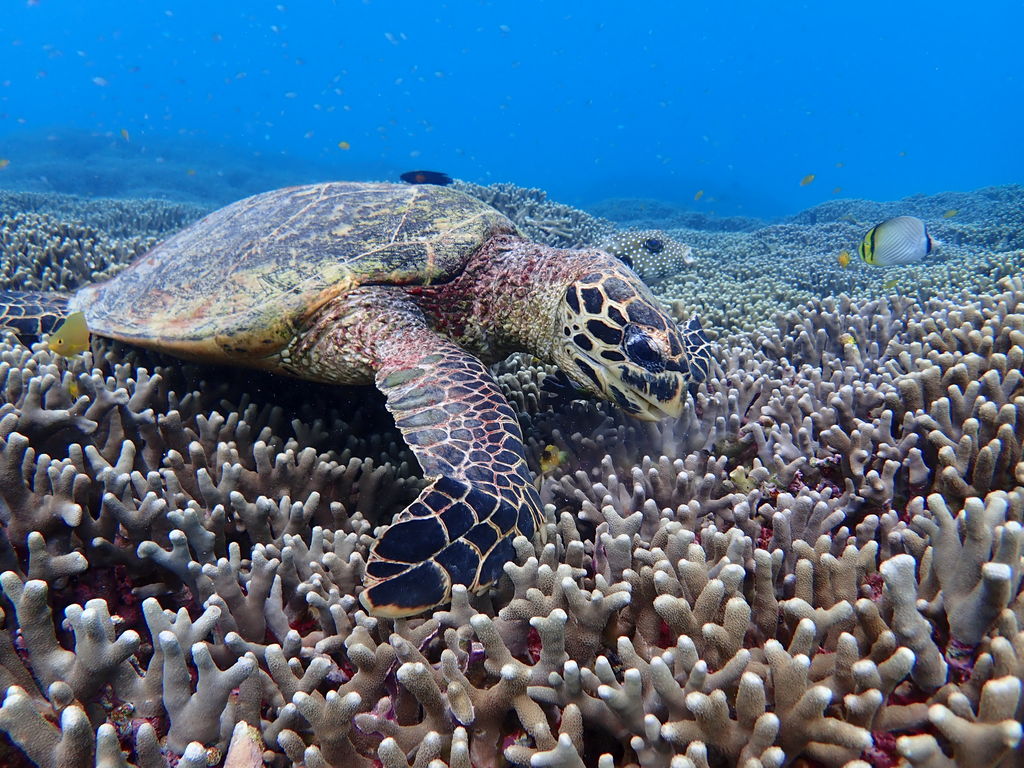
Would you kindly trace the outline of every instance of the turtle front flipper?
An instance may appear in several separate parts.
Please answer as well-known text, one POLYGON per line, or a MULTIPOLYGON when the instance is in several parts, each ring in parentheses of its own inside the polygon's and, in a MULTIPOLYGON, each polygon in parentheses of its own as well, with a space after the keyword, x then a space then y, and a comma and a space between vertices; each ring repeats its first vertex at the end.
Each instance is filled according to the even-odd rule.
POLYGON ((50 333, 69 313, 67 295, 55 292, 17 291, 0 291, 0 327, 12 328, 24 340, 38 340, 46 333, 50 333))
POLYGON ((516 416, 483 364, 459 347, 426 328, 405 329, 378 343, 379 366, 376 375, 377 387, 386 395, 388 408, 431 483, 408 508, 402 511, 371 547, 361 602, 371 614, 392 617, 416 615, 448 601, 453 584, 463 584, 476 593, 495 581, 514 555, 513 539, 520 534, 531 538, 542 522, 541 502, 524 457, 522 435, 516 416))

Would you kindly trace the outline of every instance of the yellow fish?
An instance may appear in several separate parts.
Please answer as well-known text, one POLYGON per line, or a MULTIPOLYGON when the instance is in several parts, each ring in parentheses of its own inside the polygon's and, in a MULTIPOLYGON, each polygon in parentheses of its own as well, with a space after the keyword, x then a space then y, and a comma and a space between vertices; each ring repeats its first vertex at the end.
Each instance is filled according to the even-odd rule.
POLYGON ((121 136, 126 143, 130 141, 130 135, 127 129, 122 128, 120 131, 121 136))
POLYGON ((882 283, 882 290, 890 290, 894 288, 898 285, 899 279, 897 278, 892 278, 882 283))
POLYGON ((837 262, 841 268, 847 268, 851 262, 851 257, 850 252, 846 250, 841 250, 837 256, 837 262))
POLYGON ((848 333, 843 333, 838 337, 837 341, 844 346, 856 345, 856 340, 854 336, 848 333))
POLYGON ((50 350, 61 356, 68 357, 82 352, 89 349, 89 332, 83 312, 78 311, 69 315, 50 337, 47 343, 50 350))
POLYGON ((954 217, 959 213, 958 209, 949 209, 942 214, 942 217, 948 219, 954 217))
POLYGON ((560 450, 556 445, 548 444, 543 449, 540 459, 540 468, 543 473, 551 472, 561 466, 567 458, 567 453, 560 450))
POLYGON ((196 170, 192 168, 190 168, 186 170, 187 175, 192 176, 196 175, 196 170))
POLYGON ((0 169, 4 169, 10 165, 10 160, 7 158, 0 158, 0 169))
POLYGON ((842 191, 842 187, 836 186, 838 187, 833 188, 832 193, 834 194, 838 194, 842 191))
POLYGON ((800 186, 806 186, 810 184, 815 180, 816 176, 815 174, 808 174, 800 180, 800 186))
POLYGON ((704 190, 702 189, 697 191, 694 195, 694 201, 698 201, 702 198, 704 194, 704 190))
POLYGON ((351 147, 350 143, 346 141, 340 141, 337 146, 342 150, 346 151, 350 149, 351 147))

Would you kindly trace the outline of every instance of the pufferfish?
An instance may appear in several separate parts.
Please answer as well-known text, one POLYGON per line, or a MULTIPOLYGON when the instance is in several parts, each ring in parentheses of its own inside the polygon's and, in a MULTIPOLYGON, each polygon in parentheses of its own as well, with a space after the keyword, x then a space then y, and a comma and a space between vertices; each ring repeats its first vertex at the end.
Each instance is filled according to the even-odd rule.
POLYGON ((693 263, 692 248, 671 238, 666 232, 659 230, 620 230, 607 237, 599 246, 603 250, 621 260, 647 282, 664 278, 693 263))

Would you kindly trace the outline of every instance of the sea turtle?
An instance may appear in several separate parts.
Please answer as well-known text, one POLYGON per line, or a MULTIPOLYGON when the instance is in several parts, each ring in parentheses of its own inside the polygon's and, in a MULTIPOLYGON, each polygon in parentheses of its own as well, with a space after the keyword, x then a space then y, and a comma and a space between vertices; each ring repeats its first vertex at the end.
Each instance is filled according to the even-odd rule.
POLYGON ((396 617, 418 614, 448 601, 453 583, 478 592, 496 580, 513 554, 512 538, 543 533, 542 506, 525 460, 522 434, 514 412, 484 366, 520 349, 558 366, 577 387, 614 402, 634 417, 651 420, 680 415, 688 387, 705 378, 711 361, 708 342, 696 320, 681 330, 636 275, 623 263, 600 250, 561 250, 525 241, 506 217, 475 198, 446 187, 337 182, 287 188, 259 194, 222 208, 156 246, 110 280, 82 288, 74 294, 0 292, 0 322, 28 334, 46 333, 71 312, 83 312, 91 333, 195 360, 252 367, 309 380, 341 384, 376 384, 429 482, 420 495, 381 532, 370 550, 360 601, 371 614, 396 617))

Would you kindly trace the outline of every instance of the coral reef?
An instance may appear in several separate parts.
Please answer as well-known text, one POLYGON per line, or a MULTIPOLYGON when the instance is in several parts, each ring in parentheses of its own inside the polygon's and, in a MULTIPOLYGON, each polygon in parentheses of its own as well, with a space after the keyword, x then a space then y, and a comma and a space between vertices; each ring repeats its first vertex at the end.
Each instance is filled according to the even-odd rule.
MULTIPOLYGON (((915 295, 850 295, 824 287, 805 300, 777 299, 778 314, 747 333, 736 319, 716 346, 718 365, 676 423, 633 423, 612 407, 553 394, 544 383, 554 370, 519 355, 492 370, 519 416, 547 517, 546 543, 516 540, 518 557, 495 588, 480 596, 456 590, 452 604, 428 617, 390 621, 366 616, 356 600, 373 531, 420 489, 414 463, 375 395, 191 365, 102 342, 75 359, 0 341, 0 730, 4 765, 154 768, 224 764, 233 768, 580 766, 915 766, 1008 768, 1024 764, 1024 279, 999 272, 1021 254, 948 260, 926 299, 915 295)), ((765 283, 748 275, 725 300, 753 304, 765 283)), ((807 265, 796 258, 774 261, 794 285, 807 265)), ((817 225, 796 222, 781 231, 817 238, 817 225)))
POLYGON ((661 226, 675 239, 692 246, 696 264, 659 285, 659 291, 700 315, 706 326, 728 333, 750 332, 772 322, 777 313, 823 297, 845 295, 858 299, 873 299, 893 294, 915 299, 921 304, 936 294, 958 299, 962 290, 977 294, 994 291, 999 278, 1024 273, 1024 186, 986 188, 968 193, 947 193, 886 203, 852 200, 831 201, 777 223, 740 231, 723 231, 699 222, 674 227, 672 222, 629 222, 634 226, 661 226), (905 266, 880 268, 865 265, 856 255, 860 240, 872 225, 895 215, 919 215, 943 246, 923 263, 905 266), (842 249, 854 255, 847 269, 836 262, 842 249))
POLYGON ((596 244, 614 229, 612 224, 573 207, 548 200, 546 191, 540 189, 520 187, 509 183, 499 183, 486 186, 460 180, 456 180, 452 187, 473 196, 496 208, 512 220, 526 237, 534 241, 557 247, 578 247, 596 244))

